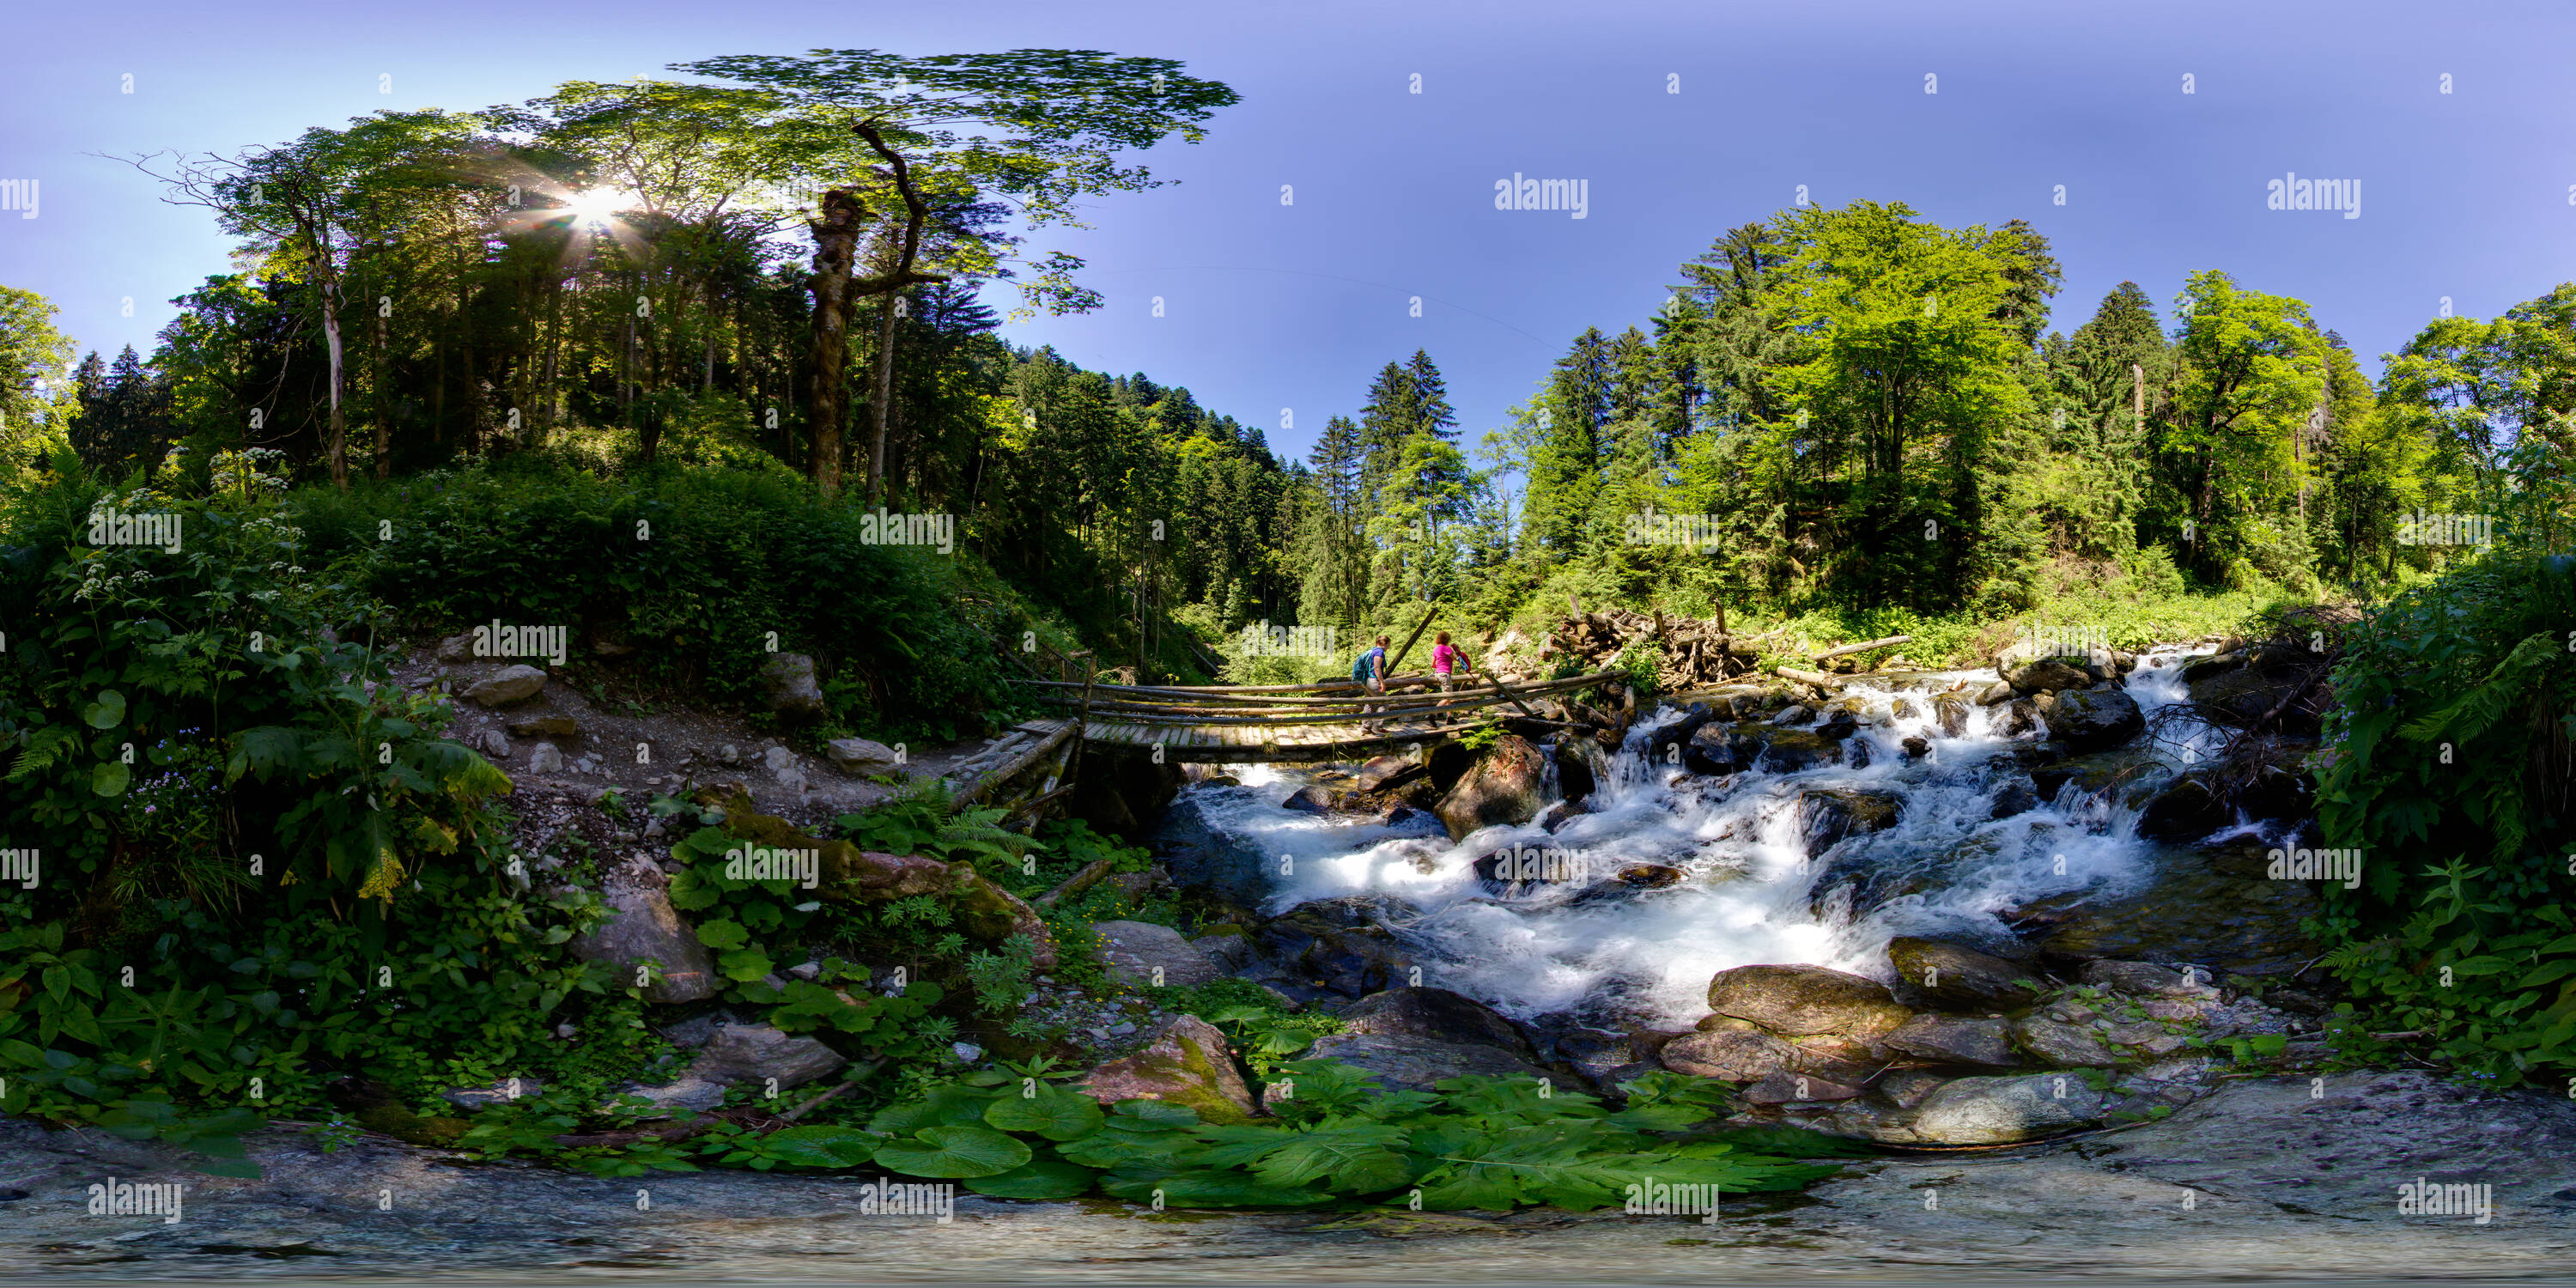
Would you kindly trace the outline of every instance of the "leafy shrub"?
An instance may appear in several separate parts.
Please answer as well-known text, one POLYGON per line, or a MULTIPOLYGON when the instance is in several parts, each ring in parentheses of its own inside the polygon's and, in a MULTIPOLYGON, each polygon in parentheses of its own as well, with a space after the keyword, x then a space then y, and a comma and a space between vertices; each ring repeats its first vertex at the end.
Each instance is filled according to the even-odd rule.
POLYGON ((2576 772, 2576 664, 2567 625, 2576 619, 2576 559, 2499 553, 2398 597, 2344 633, 2329 757, 2319 783, 2320 820, 2329 846, 2362 849, 2364 882, 2353 892, 2329 884, 2321 929, 2333 949, 2325 961, 2391 1031, 2424 1031, 2428 1046, 2456 1065, 2506 1085, 2576 1072, 2576 925, 2571 925, 2568 890, 2576 880, 2576 830, 2568 811, 2570 772, 2576 772))

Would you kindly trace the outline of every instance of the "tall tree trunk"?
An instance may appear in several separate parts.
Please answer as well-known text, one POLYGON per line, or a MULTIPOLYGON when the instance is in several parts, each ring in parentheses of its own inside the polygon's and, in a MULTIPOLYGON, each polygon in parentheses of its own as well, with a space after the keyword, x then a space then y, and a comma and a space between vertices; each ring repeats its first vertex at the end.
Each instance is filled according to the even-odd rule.
POLYGON ((846 327, 857 241, 866 213, 852 191, 836 187, 823 194, 817 219, 808 222, 816 245, 813 280, 812 367, 808 414, 811 451, 809 474, 818 489, 828 496, 838 493, 841 479, 842 430, 845 402, 846 327))
POLYGON ((882 293, 891 297, 880 318, 879 341, 876 357, 876 394, 872 400, 873 448, 870 458, 869 505, 881 505, 884 497, 886 451, 893 370, 895 305, 908 285, 947 280, 944 276, 921 274, 913 271, 929 210, 913 183, 906 158, 886 144, 874 124, 864 123, 852 127, 888 163, 907 210, 906 224, 897 259, 888 272, 863 284, 868 293, 882 293))
POLYGON ((344 492, 348 486, 345 413, 342 403, 344 375, 344 353, 338 315, 338 286, 327 265, 320 262, 317 254, 317 268, 321 276, 322 314, 329 364, 329 409, 327 450, 334 486, 344 492))
POLYGON ((374 308, 373 399, 376 411, 373 438, 374 474, 378 481, 389 479, 390 455, 390 421, 391 411, 385 374, 386 336, 386 306, 381 298, 374 308))

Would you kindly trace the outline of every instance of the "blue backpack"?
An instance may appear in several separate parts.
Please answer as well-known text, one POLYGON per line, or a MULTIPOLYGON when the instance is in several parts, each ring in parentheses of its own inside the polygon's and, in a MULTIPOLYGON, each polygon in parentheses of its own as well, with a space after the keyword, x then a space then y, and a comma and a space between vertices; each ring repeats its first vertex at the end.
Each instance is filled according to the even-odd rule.
POLYGON ((1354 663, 1352 678, 1356 680, 1366 680, 1376 674, 1374 660, 1384 657, 1383 649, 1374 647, 1361 653, 1354 663))

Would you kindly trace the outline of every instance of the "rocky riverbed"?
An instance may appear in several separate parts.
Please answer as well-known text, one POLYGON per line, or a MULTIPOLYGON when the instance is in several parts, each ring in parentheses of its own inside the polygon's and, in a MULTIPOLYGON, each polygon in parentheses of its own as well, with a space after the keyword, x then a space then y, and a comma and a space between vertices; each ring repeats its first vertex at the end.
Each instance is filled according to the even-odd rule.
POLYGON ((1917 1278, 2031 1276, 2543 1279, 2567 1274, 2576 1238, 2576 1103, 2527 1091, 2484 1096, 2418 1072, 2236 1080, 2162 1121, 2005 1150, 1865 1159, 1805 1194, 1725 1201, 1718 1220, 1597 1214, 1159 1213, 1115 1202, 1021 1203, 960 1196, 950 1219, 862 1215, 859 1178, 708 1172, 606 1180, 521 1165, 485 1165, 371 1136, 327 1153, 307 1134, 275 1128, 250 1140, 261 1180, 194 1176, 159 1147, 8 1122, 0 1128, 0 1274, 49 1280, 238 1277, 821 1279, 1049 1282, 1309 1281, 1696 1282, 1832 1277, 1917 1278), (86 1187, 108 1180, 187 1184, 180 1219, 89 1215, 86 1187), (2418 1181, 2490 1187, 2488 1215, 2401 1215, 2399 1187, 2418 1181))

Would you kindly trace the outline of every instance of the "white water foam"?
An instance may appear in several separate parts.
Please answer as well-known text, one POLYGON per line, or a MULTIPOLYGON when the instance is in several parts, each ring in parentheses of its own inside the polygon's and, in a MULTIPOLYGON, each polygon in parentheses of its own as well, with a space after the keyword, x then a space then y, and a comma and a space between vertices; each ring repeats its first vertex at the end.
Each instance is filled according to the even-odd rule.
MULTIPOLYGON (((1992 672, 1941 672, 1885 692, 1855 688, 1877 720, 1854 737, 1868 744, 1868 766, 1826 765, 1784 774, 1755 771, 1724 779, 1694 776, 1644 758, 1651 731, 1683 716, 1669 707, 1632 731, 1584 813, 1548 832, 1535 825, 1486 828, 1453 845, 1435 823, 1386 826, 1283 810, 1280 802, 1308 780, 1301 771, 1247 766, 1238 788, 1194 789, 1210 825, 1260 846, 1270 890, 1262 911, 1273 915, 1302 902, 1356 895, 1390 895, 1423 911, 1395 925, 1420 954, 1425 982, 1477 997, 1516 1017, 1599 1008, 1685 1025, 1705 1012, 1705 986, 1716 971, 1754 963, 1813 963, 1889 979, 1884 947, 1897 934, 2003 935, 2001 912, 2054 895, 2114 896, 2140 888, 2152 874, 2152 844, 2136 837, 2134 814, 2116 801, 2091 803, 2072 783, 2053 801, 2003 821, 1990 819, 1996 793, 2017 775, 1987 765, 2017 745, 2002 732, 2008 707, 1971 707, 1963 737, 1940 738, 1930 698, 1959 682, 1972 701, 1992 672), (1577 900, 1572 884, 1509 900, 1493 897, 1473 872, 1473 860, 1513 845, 1576 852, 1595 881, 1635 862, 1679 867, 1687 877, 1666 887, 1577 900), (1849 838, 1811 860, 1804 854, 1796 800, 1804 788, 1898 790, 1904 799, 1897 821, 1884 831, 1849 838), (1929 866, 1930 886, 1852 918, 1838 899, 1810 908, 1819 866, 1839 860, 1929 866), (1902 762, 1900 742, 1918 734, 1933 741, 1927 762, 1902 762), (1890 720, 1892 701, 1910 698, 1915 714, 1890 720)), ((2143 656, 2126 689, 2146 715, 2183 699, 2178 649, 2143 656)), ((2159 750, 2166 764, 2213 749, 2205 732, 2159 750)))

